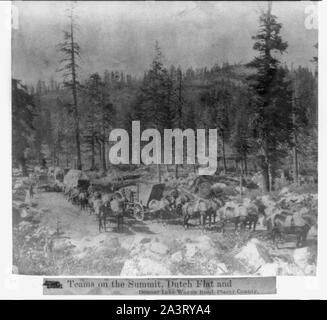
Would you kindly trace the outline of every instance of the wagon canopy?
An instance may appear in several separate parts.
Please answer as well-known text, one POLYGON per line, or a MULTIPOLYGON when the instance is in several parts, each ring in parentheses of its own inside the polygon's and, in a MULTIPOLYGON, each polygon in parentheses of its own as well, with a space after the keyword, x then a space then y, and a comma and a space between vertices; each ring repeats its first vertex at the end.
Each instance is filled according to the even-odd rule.
POLYGON ((54 176, 55 180, 59 180, 57 181, 63 182, 64 177, 64 173, 65 174, 63 169, 59 167, 56 167, 54 171, 54 176))
POLYGON ((67 171, 69 172, 65 175, 64 180, 64 184, 69 187, 74 188, 72 187, 86 188, 90 185, 90 181, 88 177, 83 171, 71 169, 71 170, 67 171))
POLYGON ((154 199, 157 200, 161 200, 163 196, 163 193, 165 188, 165 184, 151 184, 141 183, 138 185, 139 191, 139 202, 145 206, 148 206, 149 202, 154 199))

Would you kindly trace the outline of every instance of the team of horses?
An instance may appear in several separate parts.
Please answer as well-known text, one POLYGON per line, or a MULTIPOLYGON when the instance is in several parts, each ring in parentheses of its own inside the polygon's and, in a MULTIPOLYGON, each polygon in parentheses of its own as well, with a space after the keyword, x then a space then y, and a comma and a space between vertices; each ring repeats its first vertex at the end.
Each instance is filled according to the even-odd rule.
POLYGON ((65 187, 64 194, 68 201, 75 205, 79 206, 81 211, 88 211, 90 215, 94 214, 98 221, 99 232, 107 231, 107 224, 110 217, 116 218, 117 222, 117 227, 118 231, 123 230, 124 203, 124 199, 120 199, 120 197, 116 194, 111 195, 107 194, 102 194, 98 191, 94 191, 92 187, 88 188, 88 190, 83 190, 76 187, 71 188, 65 187))
MULTIPOLYGON (((162 213, 169 211, 174 212, 181 217, 184 228, 188 229, 190 226, 189 220, 198 220, 202 231, 206 231, 207 225, 210 227, 214 224, 218 226, 224 234, 227 224, 234 224, 234 231, 247 229, 255 232, 260 214, 263 218, 263 223, 266 227, 274 241, 286 234, 292 234, 297 236, 297 246, 304 245, 309 230, 315 222, 309 217, 304 218, 299 223, 291 218, 292 214, 281 211, 268 217, 265 216, 264 210, 253 202, 243 203, 238 204, 233 201, 225 202, 220 198, 212 196, 207 199, 199 198, 185 194, 181 194, 177 189, 173 189, 172 191, 156 203, 162 213)), ((107 223, 110 217, 115 217, 117 222, 117 230, 123 230, 123 224, 127 201, 122 193, 118 192, 111 194, 103 194, 96 192, 90 187, 87 191, 76 188, 69 188, 65 189, 65 194, 68 200, 72 203, 79 206, 81 210, 87 210, 91 214, 95 214, 98 220, 99 226, 99 232, 107 231, 107 223)))

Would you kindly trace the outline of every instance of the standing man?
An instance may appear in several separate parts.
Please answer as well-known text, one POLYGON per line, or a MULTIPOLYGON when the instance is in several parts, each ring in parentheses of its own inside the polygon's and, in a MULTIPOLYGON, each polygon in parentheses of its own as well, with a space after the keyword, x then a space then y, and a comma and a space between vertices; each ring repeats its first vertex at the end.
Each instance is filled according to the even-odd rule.
POLYGON ((29 187, 30 200, 31 199, 34 197, 34 182, 32 182, 29 187))

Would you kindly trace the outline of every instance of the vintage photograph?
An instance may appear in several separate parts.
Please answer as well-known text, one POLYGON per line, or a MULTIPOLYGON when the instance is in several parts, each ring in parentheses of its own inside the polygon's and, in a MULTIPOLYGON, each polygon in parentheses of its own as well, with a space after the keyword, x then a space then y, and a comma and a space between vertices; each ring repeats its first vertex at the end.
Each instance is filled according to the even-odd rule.
POLYGON ((318 215, 318 3, 306 1, 200 1, 12 1, 12 274, 58 276, 118 276, 127 277, 150 276, 311 276, 316 274, 318 215))

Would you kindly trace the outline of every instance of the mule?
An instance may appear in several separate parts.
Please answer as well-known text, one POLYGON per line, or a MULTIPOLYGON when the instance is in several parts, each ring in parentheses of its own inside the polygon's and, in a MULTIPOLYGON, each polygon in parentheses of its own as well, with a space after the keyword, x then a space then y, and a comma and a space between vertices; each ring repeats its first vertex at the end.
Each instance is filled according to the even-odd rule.
POLYGON ((183 225, 186 230, 189 226, 188 222, 190 218, 199 218, 199 222, 201 227, 204 232, 206 224, 206 219, 209 218, 209 227, 211 227, 211 224, 215 222, 217 212, 219 205, 215 200, 211 199, 199 199, 197 200, 191 201, 184 204, 182 208, 183 221, 183 225))
POLYGON ((234 230, 236 233, 240 224, 242 230, 243 229, 245 228, 246 222, 248 218, 245 210, 240 206, 236 207, 231 205, 227 205, 219 210, 218 212, 219 216, 219 221, 221 225, 221 228, 223 233, 225 232, 225 228, 227 223, 233 223, 234 225, 234 230))
POLYGON ((308 233, 314 222, 312 217, 308 216, 294 217, 296 216, 283 213, 280 213, 268 218, 270 218, 267 224, 267 228, 271 233, 272 239, 274 243, 276 243, 277 235, 281 240, 285 234, 291 234, 296 235, 296 247, 304 246, 306 242, 308 233))

